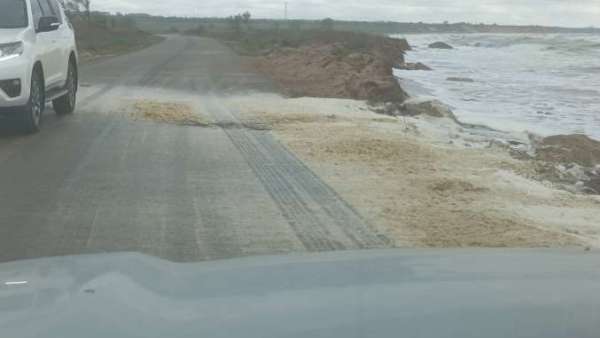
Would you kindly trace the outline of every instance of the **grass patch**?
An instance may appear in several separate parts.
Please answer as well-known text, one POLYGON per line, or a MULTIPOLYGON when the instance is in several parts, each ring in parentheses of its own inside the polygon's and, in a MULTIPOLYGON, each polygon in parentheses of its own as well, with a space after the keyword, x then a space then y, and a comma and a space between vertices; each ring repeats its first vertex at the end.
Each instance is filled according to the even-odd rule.
POLYGON ((80 56, 83 61, 89 61, 104 56, 111 56, 125 54, 133 51, 140 50, 164 40, 162 37, 156 36, 140 30, 134 25, 117 25, 113 26, 96 20, 90 20, 80 17, 72 17, 71 21, 74 27, 77 44, 80 56))

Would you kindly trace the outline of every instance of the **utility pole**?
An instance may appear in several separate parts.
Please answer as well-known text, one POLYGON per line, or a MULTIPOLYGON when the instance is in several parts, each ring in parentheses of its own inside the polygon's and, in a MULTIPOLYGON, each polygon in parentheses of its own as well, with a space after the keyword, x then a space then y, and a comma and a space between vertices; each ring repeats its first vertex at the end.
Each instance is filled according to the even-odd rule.
POLYGON ((288 3, 287 0, 284 4, 284 20, 288 21, 288 3))

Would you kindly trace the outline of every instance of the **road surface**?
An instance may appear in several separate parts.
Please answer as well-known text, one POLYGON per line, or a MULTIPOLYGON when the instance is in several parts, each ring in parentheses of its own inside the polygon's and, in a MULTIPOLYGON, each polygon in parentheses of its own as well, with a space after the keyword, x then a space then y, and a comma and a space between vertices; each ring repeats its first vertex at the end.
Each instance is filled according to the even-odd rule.
POLYGON ((242 59, 214 40, 188 37, 171 37, 163 42, 145 50, 82 67, 80 100, 77 112, 73 116, 57 117, 50 108, 45 113, 43 130, 37 135, 19 135, 10 124, 3 123, 0 129, 0 262, 50 256, 92 253, 136 251, 178 262, 188 262, 250 255, 385 247, 389 241, 370 226, 328 186, 272 137, 268 131, 247 127, 240 123, 235 112, 223 104, 229 94, 272 90, 269 81, 243 67, 242 59), (203 97, 202 105, 222 128, 204 128, 135 121, 101 109, 112 104, 116 94, 127 96, 129 88, 156 88, 203 97))

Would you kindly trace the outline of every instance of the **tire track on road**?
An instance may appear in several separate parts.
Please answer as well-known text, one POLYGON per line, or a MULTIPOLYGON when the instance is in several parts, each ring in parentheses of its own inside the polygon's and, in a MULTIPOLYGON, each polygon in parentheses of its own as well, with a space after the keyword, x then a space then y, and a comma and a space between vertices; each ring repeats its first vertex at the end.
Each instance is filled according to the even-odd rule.
POLYGON ((285 177, 283 177, 281 172, 265 161, 266 157, 253 143, 245 134, 244 130, 239 129, 235 130, 224 130, 246 160, 249 165, 278 206, 280 210, 308 251, 340 250, 345 248, 345 245, 338 241, 332 239, 331 233, 328 233, 323 225, 299 195, 298 193, 285 177))
POLYGON ((392 243, 385 235, 377 233, 360 215, 356 210, 343 199, 329 186, 323 182, 320 178, 292 153, 285 149, 283 145, 273 140, 271 135, 265 133, 256 135, 256 139, 271 155, 275 157, 274 161, 281 164, 279 167, 286 171, 287 176, 294 180, 294 185, 303 187, 310 196, 316 199, 322 209, 337 225, 352 242, 360 248, 365 248, 385 246, 392 243))
MULTIPOLYGON (((314 251, 379 248, 390 247, 392 242, 384 235, 379 233, 365 222, 363 218, 331 188, 283 146, 273 139, 272 135, 266 131, 249 130, 245 128, 224 128, 225 132, 249 165, 279 208, 282 214, 307 250, 314 251)), ((215 95, 211 94, 208 99, 208 109, 220 124, 242 125, 235 113, 220 103, 215 95)))

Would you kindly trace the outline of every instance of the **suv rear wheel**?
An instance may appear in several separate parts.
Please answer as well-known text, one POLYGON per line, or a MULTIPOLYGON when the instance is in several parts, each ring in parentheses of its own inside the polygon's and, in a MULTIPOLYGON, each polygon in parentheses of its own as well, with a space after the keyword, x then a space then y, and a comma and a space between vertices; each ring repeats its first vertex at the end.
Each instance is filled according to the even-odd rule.
POLYGON ((53 101, 53 107, 56 113, 60 115, 64 115, 73 113, 76 105, 76 101, 77 85, 78 77, 77 70, 72 61, 70 61, 69 64, 67 79, 66 84, 67 94, 54 100, 53 101))
POLYGON ((31 81, 29 101, 20 114, 21 123, 25 132, 30 133, 34 133, 39 131, 43 112, 45 107, 45 84, 40 70, 37 67, 33 72, 31 81))

